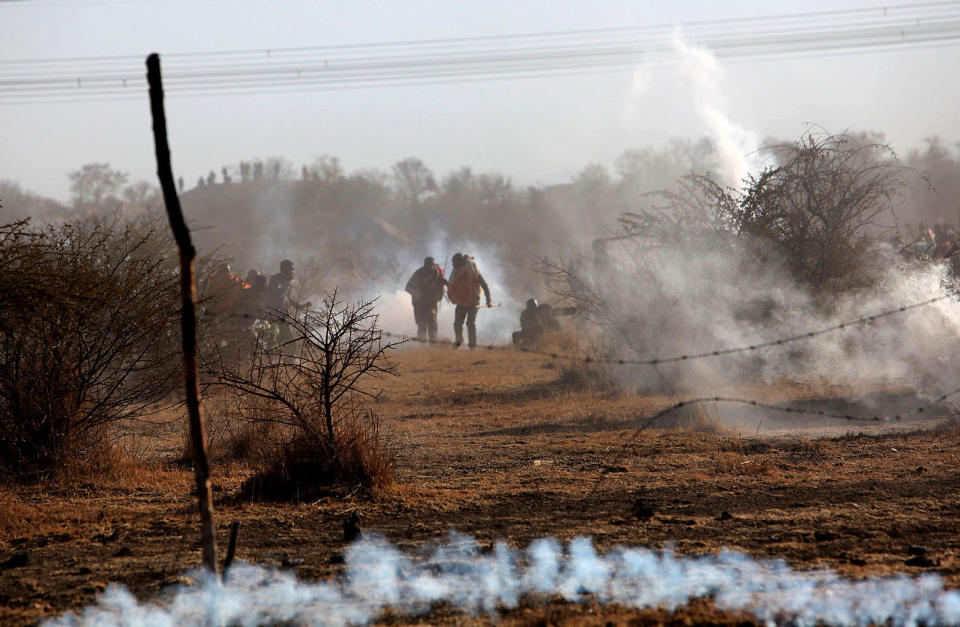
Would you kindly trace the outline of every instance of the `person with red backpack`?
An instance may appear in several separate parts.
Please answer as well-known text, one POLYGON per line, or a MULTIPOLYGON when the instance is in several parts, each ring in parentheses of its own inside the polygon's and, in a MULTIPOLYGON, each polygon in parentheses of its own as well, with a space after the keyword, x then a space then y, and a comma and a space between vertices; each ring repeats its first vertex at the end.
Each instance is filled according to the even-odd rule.
POLYGON ((453 257, 453 268, 447 287, 448 298, 456 306, 454 320, 455 346, 459 347, 463 341, 462 327, 465 321, 468 332, 468 344, 471 349, 475 349, 477 344, 476 329, 476 317, 480 303, 481 289, 485 297, 487 306, 491 307, 491 297, 489 288, 478 268, 474 259, 468 254, 457 253, 453 257))
POLYGON ((438 305, 443 296, 444 288, 447 284, 443 269, 435 263, 433 257, 426 257, 423 266, 417 269, 406 284, 405 290, 411 295, 417 329, 417 338, 421 341, 435 342, 438 336, 437 315, 438 305))

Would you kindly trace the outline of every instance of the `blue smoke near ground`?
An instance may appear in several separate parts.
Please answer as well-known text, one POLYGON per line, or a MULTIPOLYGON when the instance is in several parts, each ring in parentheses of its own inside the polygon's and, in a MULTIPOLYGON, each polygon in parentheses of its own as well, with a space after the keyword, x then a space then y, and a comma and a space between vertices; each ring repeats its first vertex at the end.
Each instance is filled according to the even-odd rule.
POLYGON ((203 624, 240 625, 287 624, 310 625, 362 625, 376 620, 387 607, 397 614, 412 616, 427 614, 434 603, 445 602, 471 614, 491 614, 559 594, 572 604, 590 599, 637 608, 661 608, 672 612, 696 598, 711 597, 720 610, 744 610, 766 624, 829 625, 931 625, 960 623, 960 592, 946 589, 939 575, 848 580, 829 570, 797 571, 782 561, 760 561, 733 550, 699 557, 680 557, 670 550, 657 551, 641 548, 616 548, 600 555, 588 538, 575 538, 565 547, 553 538, 535 540, 524 552, 499 542, 486 552, 472 538, 452 532, 445 543, 419 556, 406 555, 377 535, 368 536, 346 549, 346 573, 336 580, 315 583, 299 581, 293 573, 244 563, 235 564, 222 587, 213 577, 194 572, 195 582, 168 590, 158 602, 140 602, 122 586, 110 585, 93 607, 46 622, 47 626, 178 625, 203 624))

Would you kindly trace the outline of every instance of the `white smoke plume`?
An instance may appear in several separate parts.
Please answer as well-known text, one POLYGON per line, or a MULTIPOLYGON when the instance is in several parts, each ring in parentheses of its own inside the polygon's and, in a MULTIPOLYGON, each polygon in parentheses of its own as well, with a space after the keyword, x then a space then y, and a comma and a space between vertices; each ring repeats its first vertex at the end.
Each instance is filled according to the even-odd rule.
POLYGON ((672 552, 620 547, 599 555, 588 538, 575 538, 565 548, 554 538, 536 540, 524 551, 518 551, 499 541, 486 553, 472 538, 452 532, 446 543, 421 556, 406 556, 380 537, 368 536, 346 549, 346 573, 339 579, 315 583, 298 581, 293 573, 242 563, 235 565, 225 586, 197 572, 194 584, 175 587, 159 603, 139 601, 122 586, 112 585, 101 595, 96 605, 47 621, 47 627, 135 625, 165 626, 203 624, 257 625, 277 623, 311 625, 363 625, 375 620, 386 607, 408 616, 425 615, 434 603, 446 602, 470 614, 490 613, 517 607, 525 597, 532 601, 558 594, 571 603, 594 600, 637 608, 661 608, 671 612, 697 598, 712 597, 719 610, 747 611, 766 624, 828 625, 943 625, 960 623, 960 592, 946 589, 939 575, 902 576, 848 580, 829 570, 797 571, 782 561, 756 560, 735 550, 696 557, 680 557, 672 552))
MULTIPOLYGON (((891 250, 876 252, 884 273, 874 289, 835 296, 828 309, 792 281, 778 263, 752 264, 753 272, 743 272, 742 260, 730 250, 701 250, 680 246, 666 246, 640 252, 630 241, 610 244, 611 270, 599 276, 599 284, 623 319, 622 326, 633 330, 631 358, 652 359, 754 345, 815 331, 945 295, 948 272, 946 266, 903 261, 891 250), (636 319, 626 317, 640 311, 636 319)), ((947 299, 926 306, 787 344, 739 354, 659 366, 660 371, 676 388, 711 394, 719 385, 746 380, 776 381, 789 380, 849 385, 856 394, 883 386, 905 386, 917 390, 920 398, 933 398, 960 386, 955 369, 947 367, 960 353, 960 310, 955 299, 947 299)), ((661 382, 647 366, 623 371, 622 379, 658 386, 661 382)))
POLYGON ((697 101, 697 112, 707 132, 717 151, 720 164, 718 175, 724 184, 736 186, 749 174, 756 174, 763 167, 759 154, 760 143, 754 132, 732 120, 727 112, 726 100, 723 93, 724 70, 714 55, 706 48, 688 44, 683 39, 679 31, 675 31, 672 40, 674 51, 679 58, 679 67, 683 75, 689 79, 694 89, 694 94, 697 101))

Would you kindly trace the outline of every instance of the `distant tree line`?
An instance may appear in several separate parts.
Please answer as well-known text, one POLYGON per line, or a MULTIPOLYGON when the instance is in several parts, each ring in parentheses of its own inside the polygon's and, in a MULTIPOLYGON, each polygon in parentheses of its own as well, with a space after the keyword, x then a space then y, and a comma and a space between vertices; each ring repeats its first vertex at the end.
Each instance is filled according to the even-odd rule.
MULTIPOLYGON (((466 165, 441 175, 416 156, 400 159, 387 170, 367 169, 346 172, 337 156, 323 155, 299 167, 281 156, 246 160, 219 167, 220 177, 212 169, 199 185, 187 189, 181 176, 181 190, 198 226, 211 228, 205 245, 223 246, 224 253, 252 266, 264 260, 243 256, 258 250, 257 239, 270 238, 276 250, 313 250, 331 272, 359 283, 398 278, 415 259, 429 253, 440 259, 456 251, 432 250, 431 246, 469 242, 495 252, 503 264, 511 269, 508 280, 519 296, 536 291, 540 283, 533 261, 545 255, 589 250, 593 240, 617 233, 620 216, 635 212, 646 204, 646 193, 677 190, 680 179, 688 174, 709 175, 720 167, 718 154, 709 141, 674 140, 663 147, 624 151, 609 168, 595 163, 586 165, 566 183, 543 186, 517 186, 506 174, 475 171, 466 165)), ((0 196, 4 201, 3 216, 7 222, 27 216, 49 220, 122 208, 134 212, 160 207, 159 189, 145 181, 130 183, 128 175, 106 163, 90 163, 70 173, 72 199, 69 206, 25 192, 16 183, 0 181, 0 196)), ((924 148, 910 152, 900 163, 917 175, 906 177, 904 200, 895 210, 896 221, 906 224, 960 221, 960 149, 932 136, 924 148)), ((882 143, 882 136, 872 132, 848 136, 864 143, 882 143)), ((769 140, 768 145, 783 145, 789 142, 769 140)))

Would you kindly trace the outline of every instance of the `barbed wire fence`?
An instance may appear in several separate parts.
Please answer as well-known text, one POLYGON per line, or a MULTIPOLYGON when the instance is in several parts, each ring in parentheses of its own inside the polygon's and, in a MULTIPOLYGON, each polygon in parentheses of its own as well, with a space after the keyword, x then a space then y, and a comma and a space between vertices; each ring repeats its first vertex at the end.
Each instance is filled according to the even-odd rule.
MULTIPOLYGON (((587 364, 622 366, 630 365, 651 367, 670 389, 672 394, 678 394, 678 389, 657 366, 665 364, 680 363, 753 352, 808 340, 843 330, 864 329, 875 321, 902 314, 948 300, 958 300, 957 294, 947 293, 920 301, 887 309, 876 313, 861 316, 828 326, 745 345, 641 359, 613 358, 560 352, 510 344, 478 344, 475 349, 489 351, 509 351, 541 356, 556 360, 587 364)), ((920 415, 930 415, 931 410, 947 400, 960 394, 959 386, 910 411, 892 414, 861 415, 833 412, 815 408, 783 406, 748 398, 725 396, 699 396, 687 398, 662 409, 638 422, 638 430, 647 429, 664 417, 685 407, 710 403, 738 404, 786 414, 805 415, 855 422, 900 422, 920 415)), ((408 342, 453 347, 458 346, 448 339, 439 339, 432 342, 415 336, 381 329, 380 333, 383 337, 396 339, 399 344, 408 342)), ((252 319, 257 317, 242 313, 235 313, 225 317, 252 319)), ((304 338, 293 338, 290 343, 304 338)))
MULTIPOLYGON (((943 294, 925 300, 896 307, 851 319, 832 325, 799 333, 739 346, 642 359, 608 358, 591 355, 579 355, 535 348, 494 343, 478 345, 477 349, 491 351, 511 351, 543 356, 556 360, 613 366, 632 365, 652 367, 676 395, 676 388, 656 366, 664 364, 679 363, 752 352, 808 340, 834 332, 853 329, 862 330, 875 321, 922 308, 947 300, 957 300, 956 294, 943 294)), ((816 416, 839 420, 876 423, 885 422, 898 422, 922 415, 929 415, 931 410, 960 393, 960 386, 910 411, 891 414, 858 415, 850 413, 831 412, 823 409, 786 406, 764 402, 754 399, 725 396, 696 396, 679 401, 638 422, 638 430, 647 429, 660 419, 685 407, 710 403, 738 404, 787 414, 816 416)), ((450 340, 439 340, 432 342, 410 335, 381 330, 383 336, 406 342, 455 346, 450 340)))

